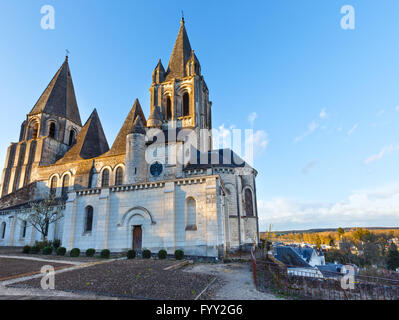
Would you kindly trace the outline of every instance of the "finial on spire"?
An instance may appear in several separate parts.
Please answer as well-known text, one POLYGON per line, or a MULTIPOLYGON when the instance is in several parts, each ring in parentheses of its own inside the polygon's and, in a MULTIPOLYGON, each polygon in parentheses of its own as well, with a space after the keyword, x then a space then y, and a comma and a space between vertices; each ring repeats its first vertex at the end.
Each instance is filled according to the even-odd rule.
POLYGON ((67 49, 65 49, 66 53, 66 57, 65 59, 67 62, 69 57, 70 51, 67 49))
POLYGON ((185 23, 184 16, 184 12, 182 9, 182 15, 181 24, 184 25, 185 23))

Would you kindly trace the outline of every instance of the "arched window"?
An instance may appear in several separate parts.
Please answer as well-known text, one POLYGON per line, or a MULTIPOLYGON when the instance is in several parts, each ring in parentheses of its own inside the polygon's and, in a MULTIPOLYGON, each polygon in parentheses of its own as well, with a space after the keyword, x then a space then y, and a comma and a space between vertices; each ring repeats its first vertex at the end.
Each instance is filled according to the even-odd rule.
POLYGON ((62 188, 62 197, 67 197, 68 190, 70 185, 70 178, 68 174, 66 174, 63 179, 62 188))
POLYGON ((116 171, 115 178, 115 184, 116 186, 124 184, 123 183, 123 169, 120 167, 118 167, 116 171))
POLYGON ((69 146, 71 146, 75 141, 75 137, 76 135, 75 130, 71 129, 70 131, 69 138, 69 146))
POLYGON ((167 96, 166 101, 166 120, 171 120, 172 116, 171 97, 167 96))
POLYGON ((86 232, 90 232, 92 231, 93 219, 93 208, 92 206, 88 206, 86 207, 85 218, 85 227, 84 231, 86 232))
POLYGON ((190 113, 190 108, 189 95, 187 92, 183 94, 183 116, 188 116, 190 113))
POLYGON ((247 188, 245 191, 245 210, 246 216, 254 216, 253 205, 253 201, 252 194, 251 190, 247 188))
POLYGON ((27 221, 23 220, 25 221, 22 221, 21 230, 21 238, 25 238, 26 236, 27 225, 27 221))
POLYGON ((54 176, 51 180, 50 187, 50 195, 51 195, 55 196, 56 194, 58 180, 57 177, 54 176))
POLYGON ((54 138, 55 138, 56 130, 56 126, 54 122, 50 122, 49 129, 49 137, 54 138))
POLYGON ((196 203, 195 199, 191 198, 188 198, 186 203, 187 219, 187 225, 186 229, 189 230, 196 230, 196 203))
POLYGON ((33 139, 37 139, 38 135, 39 124, 38 123, 34 123, 31 130, 32 130, 32 133, 31 138, 33 139))
POLYGON ((5 237, 6 227, 6 223, 4 222, 2 222, 1 227, 1 239, 4 239, 5 237))
POLYGON ((102 187, 108 187, 109 185, 109 170, 107 169, 105 169, 102 174, 102 184, 101 182, 102 187))

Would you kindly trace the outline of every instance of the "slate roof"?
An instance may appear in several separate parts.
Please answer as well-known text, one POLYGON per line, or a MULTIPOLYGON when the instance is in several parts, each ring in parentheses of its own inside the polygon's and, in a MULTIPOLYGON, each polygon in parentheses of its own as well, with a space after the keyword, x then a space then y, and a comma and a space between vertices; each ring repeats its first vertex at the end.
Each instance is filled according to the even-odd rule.
POLYGON ((304 260, 303 260, 295 249, 295 248, 287 246, 278 246, 274 248, 274 254, 275 258, 287 265, 290 266, 294 267, 298 267, 313 268, 304 260))
POLYGON ((139 114, 135 119, 135 120, 132 127, 130 131, 130 133, 135 133, 146 134, 145 128, 144 128, 142 119, 141 118, 139 114))
POLYGON ((343 266, 340 264, 336 264, 331 263, 324 265, 320 265, 316 266, 325 278, 326 277, 342 277, 341 270, 343 266))
POLYGON ((144 126, 148 125, 139 101, 140 100, 136 99, 122 126, 109 152, 107 152, 106 156, 118 155, 126 153, 126 137, 131 131, 135 120, 139 115, 142 120, 144 126))
POLYGON ((107 142, 96 108, 94 110, 84 126, 77 136, 76 142, 68 152, 64 156, 58 163, 73 161, 81 159, 89 159, 100 156, 109 150, 108 142, 107 142))
POLYGON ((168 66, 167 71, 166 81, 170 80, 174 78, 181 78, 186 76, 185 68, 188 60, 190 59, 192 51, 189 39, 186 30, 184 20, 183 18, 181 21, 181 26, 176 40, 168 66))
POLYGON ((68 57, 67 56, 64 62, 51 81, 29 114, 29 115, 33 115, 41 113, 45 113, 62 117, 68 119, 81 126, 81 120, 76 98, 68 61, 68 57))
POLYGON ((228 148, 223 149, 218 149, 207 152, 207 154, 202 153, 196 149, 192 154, 197 157, 195 161, 190 161, 185 168, 187 170, 200 169, 204 168, 219 167, 224 167, 235 168, 239 167, 243 168, 244 167, 251 168, 246 162, 233 151, 228 148), (202 163, 202 162, 207 159, 207 163, 202 163))

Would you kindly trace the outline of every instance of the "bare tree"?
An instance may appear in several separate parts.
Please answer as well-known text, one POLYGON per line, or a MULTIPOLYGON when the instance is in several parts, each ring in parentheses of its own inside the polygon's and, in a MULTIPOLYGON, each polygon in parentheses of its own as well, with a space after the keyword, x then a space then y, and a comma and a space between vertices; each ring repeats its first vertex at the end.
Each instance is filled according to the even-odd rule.
POLYGON ((23 216, 21 220, 25 221, 39 232, 42 236, 42 240, 45 240, 47 237, 49 226, 54 223, 63 218, 62 208, 59 203, 55 200, 55 195, 51 195, 46 198, 42 200, 31 202, 30 205, 31 210, 25 213, 21 214, 23 216))

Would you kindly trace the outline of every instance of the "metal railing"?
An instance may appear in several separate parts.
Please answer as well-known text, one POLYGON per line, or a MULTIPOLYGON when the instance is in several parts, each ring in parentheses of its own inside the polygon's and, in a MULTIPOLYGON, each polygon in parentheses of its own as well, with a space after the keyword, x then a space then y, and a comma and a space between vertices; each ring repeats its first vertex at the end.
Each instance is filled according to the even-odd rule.
POLYGON ((341 273, 321 271, 317 269, 307 269, 279 264, 268 258, 266 254, 260 250, 251 250, 252 269, 254 276, 255 285, 259 291, 266 291, 292 298, 305 299, 336 300, 399 300, 399 281, 394 279, 356 275, 352 279, 352 287, 342 285, 342 278, 346 275, 341 273))

